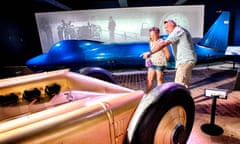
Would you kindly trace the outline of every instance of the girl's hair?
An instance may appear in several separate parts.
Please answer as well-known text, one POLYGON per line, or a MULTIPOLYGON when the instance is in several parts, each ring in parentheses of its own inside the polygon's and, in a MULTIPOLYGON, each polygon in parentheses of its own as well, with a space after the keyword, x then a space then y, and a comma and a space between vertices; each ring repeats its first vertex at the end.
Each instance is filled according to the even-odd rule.
POLYGON ((149 32, 154 31, 159 33, 160 31, 161 30, 157 27, 153 27, 149 29, 149 32))

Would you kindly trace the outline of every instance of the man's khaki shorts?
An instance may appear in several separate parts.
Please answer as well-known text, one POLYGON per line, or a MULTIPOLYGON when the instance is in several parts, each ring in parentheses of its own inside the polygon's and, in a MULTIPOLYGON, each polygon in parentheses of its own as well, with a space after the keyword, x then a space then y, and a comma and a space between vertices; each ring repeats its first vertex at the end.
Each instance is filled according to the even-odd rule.
POLYGON ((192 70, 196 63, 191 62, 187 62, 189 63, 179 64, 177 67, 177 68, 175 76, 175 82, 178 83, 179 83, 185 86, 189 86, 190 84, 190 83, 192 76, 192 70))

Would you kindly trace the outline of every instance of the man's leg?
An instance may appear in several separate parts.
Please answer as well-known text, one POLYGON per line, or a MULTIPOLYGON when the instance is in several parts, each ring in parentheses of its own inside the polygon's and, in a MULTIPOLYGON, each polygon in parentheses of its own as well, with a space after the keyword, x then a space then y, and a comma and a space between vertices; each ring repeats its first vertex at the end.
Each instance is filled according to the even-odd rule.
POLYGON ((175 82, 178 83, 182 84, 183 85, 187 88, 189 87, 192 75, 192 70, 195 65, 195 63, 187 63, 183 64, 179 64, 176 71, 175 78, 175 82))

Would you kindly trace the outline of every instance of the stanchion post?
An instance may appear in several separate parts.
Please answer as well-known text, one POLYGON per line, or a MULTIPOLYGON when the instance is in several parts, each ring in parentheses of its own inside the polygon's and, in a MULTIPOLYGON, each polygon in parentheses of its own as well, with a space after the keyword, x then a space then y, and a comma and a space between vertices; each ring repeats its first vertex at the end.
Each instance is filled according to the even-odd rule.
POLYGON ((227 99, 225 98, 227 98, 227 94, 228 90, 222 89, 205 89, 205 96, 210 97, 212 97, 212 101, 211 116, 210 123, 204 124, 201 126, 202 131, 210 135, 215 136, 221 135, 224 131, 221 127, 215 124, 215 118, 216 108, 217 98, 227 99))

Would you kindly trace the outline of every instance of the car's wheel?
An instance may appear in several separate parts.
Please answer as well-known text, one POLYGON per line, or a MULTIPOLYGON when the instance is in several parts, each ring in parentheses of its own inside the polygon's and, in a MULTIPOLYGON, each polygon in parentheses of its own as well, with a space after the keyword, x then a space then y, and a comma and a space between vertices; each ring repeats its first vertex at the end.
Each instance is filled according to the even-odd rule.
POLYGON ((179 84, 173 83, 166 83, 161 86, 155 88, 148 94, 144 96, 136 110, 129 124, 125 141, 124 144, 185 144, 187 141, 192 129, 194 120, 194 115, 195 109, 194 102, 189 92, 186 88, 179 84))
POLYGON ((79 70, 80 75, 81 74, 96 78, 98 79, 112 83, 114 83, 115 85, 116 81, 110 72, 105 69, 98 67, 85 67, 79 70))

